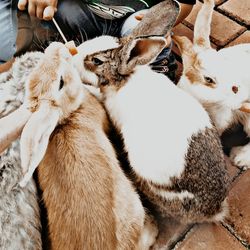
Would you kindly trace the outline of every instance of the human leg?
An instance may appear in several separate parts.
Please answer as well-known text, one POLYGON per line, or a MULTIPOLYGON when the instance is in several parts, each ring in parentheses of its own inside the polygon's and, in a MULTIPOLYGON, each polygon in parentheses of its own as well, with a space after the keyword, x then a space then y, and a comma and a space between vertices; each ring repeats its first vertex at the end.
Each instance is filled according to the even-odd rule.
POLYGON ((5 62, 12 58, 16 50, 16 46, 17 26, 17 0, 1 0, 0 3, 0 64, 5 62))
POLYGON ((105 19, 93 13, 86 3, 81 0, 61 0, 58 4, 58 10, 55 16, 55 18, 63 31, 69 39, 73 39, 77 38, 79 43, 101 35, 107 35, 118 36, 120 32, 120 29, 124 19, 123 18, 119 19, 111 20, 105 19))

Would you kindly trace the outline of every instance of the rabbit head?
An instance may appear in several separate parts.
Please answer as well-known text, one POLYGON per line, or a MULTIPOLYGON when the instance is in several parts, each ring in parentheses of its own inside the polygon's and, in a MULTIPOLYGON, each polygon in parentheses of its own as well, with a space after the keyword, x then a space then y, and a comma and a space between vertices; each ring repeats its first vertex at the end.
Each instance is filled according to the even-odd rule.
POLYGON ((248 92, 245 85, 240 82, 235 76, 235 70, 232 64, 225 59, 219 56, 215 50, 211 49, 206 49, 203 51, 196 52, 191 42, 188 38, 175 36, 174 39, 181 51, 183 63, 183 73, 179 82, 178 81, 178 86, 191 94, 203 104, 206 105, 211 105, 216 104, 226 106, 232 110, 236 110, 240 108, 244 102, 248 100, 248 92))
POLYGON ((22 132, 20 143, 21 149, 21 161, 23 173, 26 173, 20 184, 22 186, 26 185, 27 182, 42 159, 46 151, 50 135, 58 124, 63 123, 68 116, 80 106, 83 95, 82 83, 78 74, 72 63, 72 57, 67 48, 61 43, 54 42, 46 49, 43 59, 41 59, 34 71, 30 75, 26 85, 26 89, 25 104, 32 113, 22 132))
POLYGON ((86 42, 80 46, 78 55, 75 56, 75 63, 81 75, 81 78, 84 83, 96 86, 101 88, 101 90, 107 86, 111 86, 117 89, 122 87, 133 72, 138 66, 148 64, 153 61, 164 47, 166 43, 164 38, 155 36, 144 38, 142 37, 127 41, 123 39, 119 40, 112 37, 104 36, 106 37, 100 37, 88 42, 86 42), (108 44, 108 42, 112 42, 114 47, 106 50, 99 46, 99 52, 89 53, 83 54, 82 52, 88 47, 92 46, 93 42, 97 42, 99 45, 104 44, 108 44))
POLYGON ((221 56, 216 50, 211 47, 209 38, 211 26, 210 27, 214 5, 214 0, 205 0, 198 14, 194 28, 194 39, 193 43, 186 37, 173 36, 173 40, 175 41, 181 52, 183 61, 183 74, 178 84, 178 86, 189 92, 203 104, 207 105, 214 104, 224 105, 233 110, 239 109, 242 103, 248 99, 246 88, 239 80, 235 79, 234 73, 235 71, 232 64, 228 61, 226 57, 221 56))
POLYGON ((53 42, 45 51, 43 60, 42 58, 34 71, 30 75, 26 84, 26 89, 25 102, 28 107, 33 113, 38 111, 43 105, 48 106, 53 108, 57 108, 61 110, 60 120, 63 120, 64 117, 68 117, 70 113, 78 108, 81 102, 82 92, 82 87, 79 76, 72 63, 72 57, 67 48, 61 43, 53 42))
POLYGON ((138 66, 150 64, 154 60, 166 45, 166 41, 164 37, 169 31, 176 21, 179 11, 179 4, 173 0, 168 0, 160 3, 149 9, 141 21, 132 32, 131 34, 120 39, 108 36, 103 36, 95 38, 82 44, 78 48, 78 53, 74 58, 75 65, 80 73, 83 82, 103 88, 107 85, 111 85, 115 88, 120 88, 125 83, 127 78, 135 71, 138 66))

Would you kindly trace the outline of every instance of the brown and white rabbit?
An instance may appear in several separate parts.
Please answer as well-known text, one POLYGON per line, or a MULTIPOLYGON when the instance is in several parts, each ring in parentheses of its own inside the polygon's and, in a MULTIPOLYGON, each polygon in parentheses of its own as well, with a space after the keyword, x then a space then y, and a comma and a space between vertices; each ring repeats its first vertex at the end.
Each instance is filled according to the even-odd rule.
POLYGON ((37 250, 42 249, 40 214, 36 186, 33 180, 29 181, 25 188, 21 188, 18 184, 22 177, 20 154, 19 140, 14 140, 20 135, 22 124, 29 118, 29 112, 22 107, 20 107, 23 101, 23 87, 25 80, 32 70, 41 54, 42 53, 27 53, 29 54, 16 59, 14 65, 8 72, 0 74, 0 162, 0 249, 9 250, 17 249, 24 250, 37 250), (10 139, 14 141, 9 147, 10 139), (9 146, 5 151, 6 146, 9 146))
POLYGON ((24 175, 20 185, 24 187, 38 165, 38 180, 43 193, 43 200, 48 213, 49 234, 51 242, 51 249, 87 249, 91 250, 108 249, 148 249, 155 239, 157 232, 153 225, 149 224, 144 228, 145 212, 138 195, 120 168, 113 148, 105 133, 108 127, 108 121, 105 110, 97 100, 82 84, 79 74, 73 66, 71 55, 65 46, 60 43, 52 43, 45 51, 44 57, 39 63, 28 79, 26 87, 26 97, 25 102, 32 114, 24 128, 21 137, 21 159, 24 175))
POLYGON ((222 149, 217 131, 213 126, 207 113, 197 100, 177 87, 164 75, 154 72, 148 65, 152 62, 165 46, 165 38, 156 35, 166 34, 175 21, 178 11, 178 6, 175 1, 164 1, 149 10, 141 22, 135 29, 130 36, 119 39, 108 36, 102 36, 83 43, 78 48, 78 53, 74 58, 75 64, 79 71, 83 82, 99 87, 103 94, 104 104, 115 126, 121 133, 131 166, 137 179, 137 186, 155 205, 159 211, 168 216, 172 216, 183 222, 217 221, 222 220, 226 212, 227 208, 225 199, 228 191, 228 178, 222 149), (173 19, 169 21, 168 9, 173 19), (176 13, 173 18, 174 8, 176 13))
MULTIPOLYGON (((245 103, 250 101, 250 73, 249 69, 250 61, 250 44, 240 44, 235 46, 224 48, 218 51, 211 47, 209 38, 214 4, 214 0, 205 0, 198 14, 194 27, 194 40, 193 44, 187 37, 173 37, 181 51, 183 62, 183 73, 178 86, 192 95, 205 107, 219 132, 220 135, 226 130, 237 124, 242 123, 246 133, 250 136, 250 114, 240 111, 244 109, 245 103)), ((239 166, 250 167, 250 144, 233 148, 230 156, 234 163, 239 166)))

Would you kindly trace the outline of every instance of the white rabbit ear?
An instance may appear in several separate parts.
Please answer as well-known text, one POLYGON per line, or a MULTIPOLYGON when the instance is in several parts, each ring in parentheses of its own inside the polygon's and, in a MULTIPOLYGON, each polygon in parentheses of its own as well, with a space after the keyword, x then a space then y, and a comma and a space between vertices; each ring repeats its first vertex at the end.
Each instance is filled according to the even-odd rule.
POLYGON ((131 35, 132 37, 145 36, 156 35, 161 36, 165 36, 174 25, 179 14, 180 8, 178 2, 174 0, 165 0, 151 7, 139 23, 132 32, 131 35))
POLYGON ((214 0, 204 0, 204 2, 197 16, 194 27, 194 45, 196 45, 198 50, 198 48, 205 50, 203 49, 209 49, 211 48, 209 36, 210 36, 211 28, 211 24, 213 11, 214 5, 214 0))
POLYGON ((194 65, 197 53, 194 51, 192 42, 186 37, 184 36, 173 36, 172 38, 173 40, 177 45, 181 53, 183 64, 184 71, 186 70, 194 65))
POLYGON ((136 65, 144 65, 148 64, 154 60, 159 54, 166 45, 166 41, 164 38, 155 36, 150 36, 152 37, 144 37, 138 38, 131 40, 122 47, 121 52, 120 59, 121 57, 121 64, 119 68, 119 73, 124 75, 129 74, 133 71, 136 65))
POLYGON ((37 111, 33 113, 31 117, 24 128, 21 137, 20 143, 21 159, 21 163, 22 169, 24 176, 20 183, 19 183, 21 187, 24 187, 28 182, 32 176, 36 168, 44 156, 49 142, 49 138, 51 134, 55 128, 59 119, 60 114, 58 109, 50 107, 49 103, 45 102, 47 103, 42 103, 37 111))
POLYGON ((6 116, 0 119, 0 153, 4 151, 5 149, 9 147, 10 144, 19 137, 24 126, 27 122, 31 115, 31 112, 23 105, 17 109, 17 110, 6 116))

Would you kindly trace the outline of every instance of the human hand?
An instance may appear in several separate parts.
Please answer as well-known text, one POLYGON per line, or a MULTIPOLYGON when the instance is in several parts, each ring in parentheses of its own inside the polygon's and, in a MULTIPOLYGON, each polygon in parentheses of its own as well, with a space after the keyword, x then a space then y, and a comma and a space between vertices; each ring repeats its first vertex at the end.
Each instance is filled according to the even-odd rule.
POLYGON ((51 20, 53 17, 57 9, 57 5, 58 1, 56 0, 19 0, 18 3, 18 8, 21 10, 25 10, 27 5, 28 5, 28 11, 30 15, 30 16, 34 16, 40 19, 49 20, 51 20))
MULTIPOLYGON (((170 47, 169 46, 171 43, 172 39, 169 31, 165 36, 166 42, 166 47, 170 47)), ((136 20, 141 21, 143 19, 144 15, 144 14, 141 13, 137 15, 136 14, 135 19, 138 19, 136 20)))

